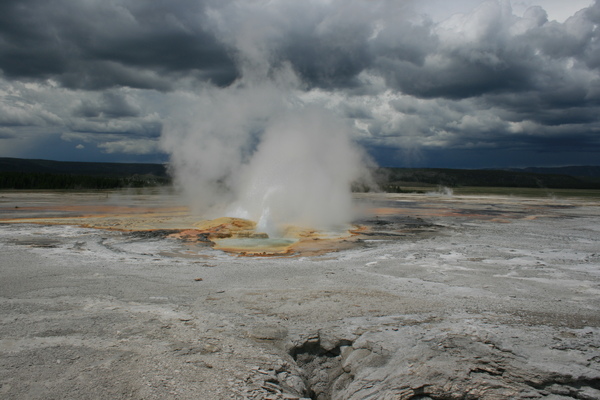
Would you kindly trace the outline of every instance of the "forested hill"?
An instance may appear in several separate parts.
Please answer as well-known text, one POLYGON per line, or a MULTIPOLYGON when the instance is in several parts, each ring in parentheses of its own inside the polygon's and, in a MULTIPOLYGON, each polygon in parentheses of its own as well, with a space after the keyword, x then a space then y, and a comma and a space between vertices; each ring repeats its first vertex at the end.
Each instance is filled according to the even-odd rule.
POLYGON ((70 162, 33 159, 5 158, 0 158, 0 172, 42 173, 63 174, 120 177, 135 175, 150 175, 160 177, 167 177, 167 170, 165 165, 161 164, 139 163, 112 163, 90 162, 70 162))
MULTIPOLYGON (((44 160, 9 158, 0 158, 0 189, 95 189, 165 185, 171 182, 166 165, 161 164, 78 162, 67 162, 44 160)), ((429 168, 378 168, 375 172, 377 183, 384 191, 398 191, 404 186, 421 183, 452 187, 469 186, 544 188, 600 189, 600 167, 585 167, 538 168, 493 170, 476 170, 429 168)))
POLYGON ((543 174, 557 174, 573 176, 577 177, 594 178, 600 182, 600 166, 566 166, 564 167, 530 167, 519 169, 513 168, 507 170, 526 172, 536 173, 543 174))
POLYGON ((31 159, 5 158, 0 158, 0 189, 108 189, 130 187, 136 187, 157 186, 170 184, 171 180, 167 173, 167 166, 160 164, 139 164, 84 162, 67 162, 31 159))
MULTIPOLYGON (((600 175, 590 176, 559 174, 555 172, 561 170, 557 168, 545 173, 526 172, 526 170, 474 170, 427 168, 380 168, 377 172, 377 180, 384 189, 388 187, 400 187, 409 183, 424 183, 454 187, 467 186, 542 188, 591 189, 600 189, 600 175)), ((564 167, 566 171, 580 172, 579 168, 583 168, 587 171, 592 171, 592 167, 564 167)))

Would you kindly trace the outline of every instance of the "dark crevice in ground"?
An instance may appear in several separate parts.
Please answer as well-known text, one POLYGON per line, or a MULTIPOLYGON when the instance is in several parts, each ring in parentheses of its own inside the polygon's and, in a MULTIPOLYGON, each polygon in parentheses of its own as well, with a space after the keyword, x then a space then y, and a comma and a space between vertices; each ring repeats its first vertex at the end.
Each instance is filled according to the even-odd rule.
POLYGON ((333 392, 345 388, 352 380, 352 376, 344 372, 342 365, 343 354, 344 349, 351 347, 353 341, 337 338, 332 340, 322 338, 320 334, 309 337, 303 342, 289 350, 290 355, 292 356, 301 372, 307 391, 306 395, 315 400, 330 400, 333 392))

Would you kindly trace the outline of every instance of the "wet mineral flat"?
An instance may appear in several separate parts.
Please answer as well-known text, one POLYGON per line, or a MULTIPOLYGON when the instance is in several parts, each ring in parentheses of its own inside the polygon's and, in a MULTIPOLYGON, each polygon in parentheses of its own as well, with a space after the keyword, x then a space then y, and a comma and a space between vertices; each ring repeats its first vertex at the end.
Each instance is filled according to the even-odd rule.
MULTIPOLYGON (((109 399, 288 399, 297 398, 334 399, 392 398, 401 399, 505 398, 600 399, 600 204, 592 199, 398 194, 357 194, 357 219, 344 235, 305 233, 292 252, 262 257, 219 250, 203 225, 171 193, 90 193, 2 192, 0 202, 0 397, 8 399, 88 398, 109 399)), ((243 224, 247 236, 223 240, 261 240, 243 224)))

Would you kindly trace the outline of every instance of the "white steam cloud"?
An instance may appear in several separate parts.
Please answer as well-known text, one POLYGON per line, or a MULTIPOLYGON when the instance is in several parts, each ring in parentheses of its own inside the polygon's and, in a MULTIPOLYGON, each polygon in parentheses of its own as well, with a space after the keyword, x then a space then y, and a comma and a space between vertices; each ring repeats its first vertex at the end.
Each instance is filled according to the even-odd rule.
POLYGON ((236 32, 224 32, 222 40, 235 49, 242 76, 233 84, 225 88, 207 86, 194 93, 181 93, 179 104, 174 104, 170 120, 165 123, 161 139, 162 146, 171 156, 171 168, 177 185, 188 199, 193 211, 209 218, 227 216, 251 219, 258 223, 258 229, 272 236, 278 236, 285 225, 291 224, 322 229, 334 229, 352 220, 352 206, 351 185, 354 181, 368 181, 364 152, 352 141, 353 130, 344 120, 328 110, 302 100, 302 83, 287 63, 271 65, 264 35, 255 35, 265 29, 246 29, 236 32))
POLYGON ((268 126, 255 153, 249 163, 243 167, 237 200, 235 204, 234 215, 258 221, 258 229, 275 236, 280 226, 286 224, 307 225, 323 229, 349 222, 352 212, 350 189, 352 181, 360 177, 361 154, 349 139, 347 127, 322 109, 308 107, 301 110, 292 110, 274 117, 268 126))
POLYGON ((258 222, 258 229, 276 237, 285 225, 292 224, 323 229, 333 229, 352 220, 351 184, 368 176, 364 163, 364 152, 351 140, 352 130, 343 120, 324 108, 302 103, 296 95, 295 78, 288 70, 278 72, 279 78, 252 82, 243 79, 229 88, 206 88, 197 96, 184 97, 188 104, 165 125, 162 137, 162 147, 171 154, 171 166, 177 185, 187 198, 194 211, 208 218, 227 216, 250 219, 258 222))

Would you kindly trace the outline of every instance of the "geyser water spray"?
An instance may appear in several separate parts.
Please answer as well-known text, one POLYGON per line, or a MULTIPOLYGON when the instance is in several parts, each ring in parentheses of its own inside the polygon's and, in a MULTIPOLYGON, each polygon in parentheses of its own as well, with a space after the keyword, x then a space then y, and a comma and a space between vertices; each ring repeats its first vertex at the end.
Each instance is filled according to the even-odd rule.
POLYGON ((265 232, 271 237, 279 237, 286 225, 296 225, 320 229, 336 229, 352 220, 351 183, 364 175, 363 154, 351 140, 349 127, 339 119, 326 110, 311 106, 305 106, 301 108, 284 110, 266 118, 261 134, 253 138, 252 132, 237 131, 241 137, 234 136, 229 145, 227 140, 199 130, 196 134, 186 130, 167 131, 165 141, 170 144, 173 170, 178 186, 188 198, 192 208, 207 218, 226 216, 249 219, 257 222, 257 231, 265 232), (250 152, 247 146, 254 139, 257 143, 250 152))
POLYGON ((228 216, 250 219, 257 222, 257 228, 274 237, 280 236, 285 226, 291 224, 321 229, 334 229, 352 220, 351 182, 368 176, 363 154, 351 138, 353 130, 344 120, 322 106, 310 103, 300 80, 287 62, 271 62, 266 38, 256 32, 269 33, 261 22, 255 26, 246 18, 239 32, 222 32, 222 39, 232 48, 238 63, 240 78, 228 87, 218 87, 209 84, 195 92, 180 92, 176 97, 180 100, 173 105, 171 115, 164 125, 161 140, 162 148, 171 155, 170 164, 176 185, 186 197, 193 211, 205 218, 228 216))
POLYGON ((262 229, 271 236, 277 236, 286 225, 297 225, 323 229, 332 229, 349 222, 352 216, 351 185, 361 174, 361 153, 350 139, 348 127, 328 112, 312 106, 297 110, 290 110, 273 118, 267 127, 253 156, 243 168, 235 203, 233 209, 236 217, 245 217, 259 222, 256 229, 262 229))
MULTIPOLYGON (((285 226, 290 224, 321 229, 335 229, 352 220, 351 183, 365 175, 362 152, 351 138, 351 129, 340 119, 327 110, 312 105, 296 104, 282 108, 280 103, 271 107, 240 107, 236 116, 221 125, 215 119, 220 115, 204 116, 202 111, 190 117, 191 121, 169 125, 163 135, 163 144, 171 154, 171 163, 177 185, 187 197, 192 208, 206 218, 228 216, 249 219, 258 222, 257 230, 265 232, 271 237, 279 237, 285 226)), ((237 98, 222 107, 234 111, 234 104, 241 99, 237 98)), ((224 119, 228 113, 221 112, 224 119)), ((241 98, 247 98, 246 92, 241 98)))

